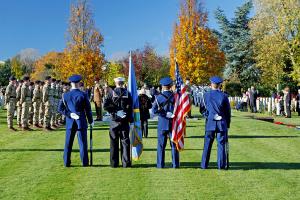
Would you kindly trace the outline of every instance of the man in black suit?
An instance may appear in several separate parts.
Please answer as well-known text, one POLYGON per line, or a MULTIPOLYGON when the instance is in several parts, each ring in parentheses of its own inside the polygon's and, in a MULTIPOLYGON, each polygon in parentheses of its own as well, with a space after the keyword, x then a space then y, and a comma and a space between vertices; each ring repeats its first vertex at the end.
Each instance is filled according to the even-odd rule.
POLYGON ((296 109, 298 113, 298 116, 300 116, 300 89, 298 89, 298 93, 296 97, 297 104, 297 108, 296 109))
POLYGON ((250 109, 252 113, 256 113, 257 111, 256 105, 256 101, 258 96, 258 94, 257 90, 255 90, 254 86, 251 86, 250 95, 250 109))

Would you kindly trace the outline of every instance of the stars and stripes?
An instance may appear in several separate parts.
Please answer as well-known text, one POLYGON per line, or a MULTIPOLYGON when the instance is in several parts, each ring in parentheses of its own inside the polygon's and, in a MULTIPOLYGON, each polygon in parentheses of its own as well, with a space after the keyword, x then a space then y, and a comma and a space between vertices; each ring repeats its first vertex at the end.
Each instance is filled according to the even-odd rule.
POLYGON ((174 113, 175 117, 173 118, 172 127, 172 140, 176 145, 177 150, 179 151, 184 149, 184 139, 186 128, 186 117, 188 113, 191 109, 191 106, 188 93, 187 94, 187 89, 180 75, 179 70, 178 64, 179 63, 175 62, 175 68, 176 88, 175 98, 174 113))

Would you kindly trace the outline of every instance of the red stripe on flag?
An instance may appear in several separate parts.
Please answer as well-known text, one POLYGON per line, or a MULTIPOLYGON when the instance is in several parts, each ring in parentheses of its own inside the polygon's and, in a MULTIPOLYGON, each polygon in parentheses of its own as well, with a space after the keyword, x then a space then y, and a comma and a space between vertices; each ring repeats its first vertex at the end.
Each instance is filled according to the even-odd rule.
POLYGON ((172 140, 176 145, 178 151, 180 151, 184 149, 184 137, 186 134, 186 117, 188 113, 191 109, 191 105, 189 101, 189 97, 186 91, 186 87, 182 87, 181 90, 180 94, 175 94, 175 100, 174 113, 175 117, 173 118, 172 127, 172 140))

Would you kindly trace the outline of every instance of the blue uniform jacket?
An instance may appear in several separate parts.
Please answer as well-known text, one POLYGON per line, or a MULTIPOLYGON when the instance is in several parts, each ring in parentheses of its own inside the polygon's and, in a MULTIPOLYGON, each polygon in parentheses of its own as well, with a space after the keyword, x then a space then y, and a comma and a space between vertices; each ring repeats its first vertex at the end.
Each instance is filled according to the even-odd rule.
POLYGON ((85 92, 83 92, 78 89, 72 89, 72 90, 64 94, 63 93, 63 98, 61 99, 59 103, 58 108, 59 113, 60 113, 66 116, 66 129, 71 129, 73 125, 74 122, 76 122, 78 127, 78 129, 84 129, 88 128, 87 120, 87 118, 90 125, 93 121, 91 107, 88 96, 85 92), (70 115, 71 113, 75 113, 80 116, 78 120, 76 120, 71 118, 70 115))
POLYGON ((206 131, 217 131, 215 130, 227 132, 226 131, 230 126, 231 114, 231 110, 229 102, 228 97, 226 94, 219 90, 213 90, 206 92, 204 95, 204 101, 202 105, 201 106, 204 111, 206 119, 206 131), (222 117, 221 121, 217 121, 214 119, 216 114, 222 117))
POLYGON ((173 114, 174 108, 174 96, 173 92, 169 91, 163 91, 163 93, 156 96, 156 98, 152 106, 152 111, 154 114, 158 114, 158 130, 163 131, 171 131, 172 125, 172 119, 167 118, 166 116, 167 112, 172 112, 173 114), (167 100, 169 102, 165 105, 164 105, 167 100), (169 100, 166 99, 170 98, 169 99, 169 100))

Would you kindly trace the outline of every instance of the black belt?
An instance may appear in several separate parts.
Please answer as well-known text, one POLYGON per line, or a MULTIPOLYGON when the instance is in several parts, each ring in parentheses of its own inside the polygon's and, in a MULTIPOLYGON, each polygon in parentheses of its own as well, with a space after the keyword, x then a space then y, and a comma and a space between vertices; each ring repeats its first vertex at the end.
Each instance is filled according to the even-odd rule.
POLYGON ((17 98, 14 96, 10 96, 10 98, 17 98))

